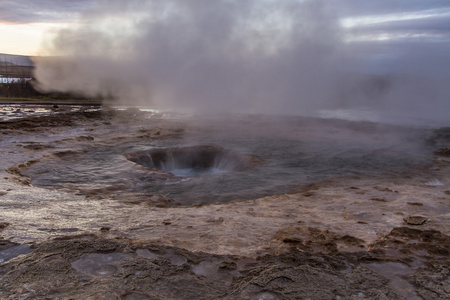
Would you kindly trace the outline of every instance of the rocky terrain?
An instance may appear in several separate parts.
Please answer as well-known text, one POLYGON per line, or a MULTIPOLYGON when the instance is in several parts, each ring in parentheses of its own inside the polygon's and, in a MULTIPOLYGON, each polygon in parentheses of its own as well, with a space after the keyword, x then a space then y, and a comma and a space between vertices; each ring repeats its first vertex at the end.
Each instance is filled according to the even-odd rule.
POLYGON ((180 139, 189 126, 180 121, 168 120, 156 114, 150 119, 143 118, 138 110, 114 111, 60 108, 44 116, 28 116, 0 121, 0 269, 0 299, 342 299, 447 299, 450 292, 450 205, 450 160, 445 149, 450 145, 448 129, 428 130, 423 139, 437 148, 436 153, 429 152, 434 161, 427 171, 433 180, 425 180, 414 174, 397 181, 381 178, 365 179, 337 178, 295 187, 288 193, 249 200, 187 207, 176 206, 164 195, 145 195, 134 193, 126 186, 113 186, 90 190, 35 187, 24 172, 31 164, 55 157, 86 152, 100 146, 104 147, 146 139, 180 139))

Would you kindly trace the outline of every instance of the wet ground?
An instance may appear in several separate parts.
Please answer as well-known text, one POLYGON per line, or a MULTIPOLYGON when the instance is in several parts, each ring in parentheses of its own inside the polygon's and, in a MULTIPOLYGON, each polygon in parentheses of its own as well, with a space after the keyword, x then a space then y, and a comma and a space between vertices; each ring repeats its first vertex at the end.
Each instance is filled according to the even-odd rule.
MULTIPOLYGON (((432 152, 450 146, 449 131, 445 129, 388 126, 369 123, 311 119, 280 122, 261 116, 246 117, 239 120, 199 120, 189 123, 185 117, 172 118, 154 112, 144 113, 135 109, 116 111, 72 107, 68 109, 49 109, 45 116, 33 115, 0 121, 0 233, 0 298, 5 299, 447 299, 450 292, 449 252, 450 246, 450 160, 445 151, 432 152), (316 141, 335 137, 341 140, 365 142, 376 150, 369 153, 405 154, 398 166, 365 176, 363 172, 333 176, 311 181, 299 180, 280 192, 254 198, 199 205, 179 205, 179 198, 135 189, 119 180, 101 184, 93 182, 88 188, 75 182, 57 186, 36 186, 26 172, 34 166, 57 161, 65 167, 65 158, 123 145, 153 143, 183 147, 187 139, 201 142, 205 132, 215 134, 238 130, 250 137, 275 136, 296 141, 316 141), (257 123, 260 130, 243 132, 242 122, 257 123)), ((138 173, 147 172, 159 177, 160 173, 139 167, 138 173)))

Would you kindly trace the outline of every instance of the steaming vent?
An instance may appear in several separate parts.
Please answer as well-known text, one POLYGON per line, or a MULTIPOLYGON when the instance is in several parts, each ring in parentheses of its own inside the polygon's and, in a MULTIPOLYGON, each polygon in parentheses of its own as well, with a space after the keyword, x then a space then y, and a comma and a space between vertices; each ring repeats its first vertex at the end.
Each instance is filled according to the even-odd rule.
POLYGON ((255 156, 239 154, 223 148, 219 146, 194 146, 190 147, 186 147, 127 153, 124 156, 131 161, 147 168, 157 169, 165 172, 169 172, 178 176, 189 176, 207 174, 217 174, 235 171, 244 171, 249 169, 262 163, 262 159, 255 156))

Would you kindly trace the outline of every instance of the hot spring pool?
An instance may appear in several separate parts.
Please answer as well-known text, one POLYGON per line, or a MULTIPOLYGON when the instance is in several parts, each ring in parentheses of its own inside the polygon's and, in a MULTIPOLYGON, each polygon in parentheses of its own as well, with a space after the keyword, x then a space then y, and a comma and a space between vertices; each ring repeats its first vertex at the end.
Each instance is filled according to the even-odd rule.
POLYGON ((232 122, 225 120, 220 122, 208 120, 186 125, 186 132, 182 138, 154 139, 132 139, 122 143, 91 147, 88 151, 62 153, 39 161, 23 172, 31 178, 32 185, 53 188, 61 188, 84 192, 96 190, 118 194, 123 193, 134 193, 145 196, 159 194, 174 200, 181 205, 199 205, 237 200, 253 199, 264 196, 285 193, 302 186, 319 181, 336 178, 367 179, 386 178, 390 177, 394 180, 401 180, 413 173, 422 172, 430 162, 429 149, 410 131, 403 128, 390 126, 386 127, 364 123, 316 120, 293 118, 280 120, 259 118, 252 119, 242 118, 232 122))

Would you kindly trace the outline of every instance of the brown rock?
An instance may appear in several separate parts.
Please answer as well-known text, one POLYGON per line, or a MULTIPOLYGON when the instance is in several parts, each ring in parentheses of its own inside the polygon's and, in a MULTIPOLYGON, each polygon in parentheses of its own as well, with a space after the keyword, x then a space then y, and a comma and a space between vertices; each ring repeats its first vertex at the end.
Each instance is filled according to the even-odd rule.
POLYGON ((10 223, 5 222, 0 222, 0 230, 2 230, 11 224, 8 224, 10 223))
POLYGON ((450 148, 439 148, 434 151, 434 154, 442 156, 450 156, 450 148))
POLYGON ((404 221, 409 225, 423 225, 428 221, 430 220, 425 217, 419 216, 409 216, 405 218, 404 217, 404 221))

